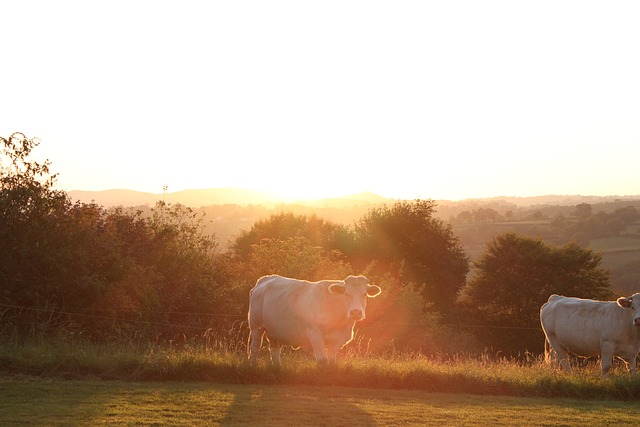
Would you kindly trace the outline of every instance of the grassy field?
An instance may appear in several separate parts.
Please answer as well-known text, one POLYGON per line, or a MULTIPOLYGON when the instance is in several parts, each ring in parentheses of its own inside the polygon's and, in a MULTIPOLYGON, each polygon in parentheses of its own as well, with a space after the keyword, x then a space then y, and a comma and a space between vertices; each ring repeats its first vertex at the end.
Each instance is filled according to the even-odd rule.
POLYGON ((346 353, 338 364, 321 367, 305 352, 286 352, 280 370, 269 366, 266 355, 262 355, 257 367, 248 366, 242 343, 226 343, 196 342, 167 345, 111 343, 92 344, 80 339, 45 339, 26 342, 5 341, 0 348, 0 425, 276 425, 399 425, 582 425, 637 425, 640 418, 640 377, 630 377, 617 365, 610 379, 601 380, 597 364, 589 363, 569 374, 551 371, 540 358, 531 357, 519 360, 498 358, 490 355, 429 357, 413 354, 391 354, 384 356, 362 356, 346 353))
POLYGON ((439 393, 411 390, 371 389, 342 387, 247 385, 193 382, 137 382, 18 378, 0 378, 0 425, 44 425, 48 426, 111 425, 201 426, 205 425, 308 426, 450 426, 533 426, 638 425, 640 409, 637 404, 613 400, 594 400, 560 399, 439 393))
POLYGON ((162 345, 152 344, 136 345, 121 343, 92 344, 80 339, 57 340, 48 338, 20 343, 5 341, 0 348, 0 376, 24 375, 29 377, 75 379, 93 378, 103 380, 146 381, 197 381, 213 383, 309 386, 346 386, 376 389, 404 389, 447 393, 560 398, 640 400, 640 376, 631 377, 626 374, 620 364, 614 366, 612 379, 601 381, 599 365, 592 363, 569 374, 551 371, 539 356, 521 360, 498 358, 487 354, 472 356, 426 356, 415 354, 389 354, 385 356, 361 356, 345 353, 337 365, 319 366, 309 354, 303 351, 288 351, 283 356, 283 366, 277 369, 269 365, 267 352, 262 353, 257 367, 248 366, 243 346, 235 348, 228 344, 215 348, 203 343, 162 345))
POLYGON ((592 240, 589 245, 590 248, 603 253, 629 251, 640 251, 640 238, 621 236, 619 237, 611 237, 592 240))

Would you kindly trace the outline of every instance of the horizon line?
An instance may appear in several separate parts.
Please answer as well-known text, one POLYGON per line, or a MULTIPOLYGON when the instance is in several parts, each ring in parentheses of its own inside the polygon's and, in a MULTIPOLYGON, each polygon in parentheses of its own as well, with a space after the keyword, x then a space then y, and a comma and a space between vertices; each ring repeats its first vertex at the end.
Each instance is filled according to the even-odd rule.
POLYGON ((417 196, 408 198, 396 197, 391 197, 369 190, 364 190, 356 192, 338 194, 309 198, 284 195, 280 192, 272 190, 264 190, 247 187, 204 187, 200 188, 190 188, 173 191, 164 191, 158 192, 139 190, 127 188, 109 188, 97 190, 93 189, 89 190, 84 189, 62 190, 67 193, 96 193, 115 192, 119 191, 161 196, 188 192, 207 191, 232 191, 258 193, 264 196, 274 197, 278 200, 286 200, 287 202, 306 201, 313 201, 329 199, 341 199, 356 196, 367 195, 390 200, 423 200, 446 201, 456 202, 465 201, 497 199, 527 199, 559 197, 600 198, 632 198, 636 197, 640 198, 640 194, 609 194, 605 195, 597 194, 578 194, 580 193, 568 194, 556 193, 533 195, 506 195, 484 196, 474 196, 458 198, 443 198, 421 197, 417 196))

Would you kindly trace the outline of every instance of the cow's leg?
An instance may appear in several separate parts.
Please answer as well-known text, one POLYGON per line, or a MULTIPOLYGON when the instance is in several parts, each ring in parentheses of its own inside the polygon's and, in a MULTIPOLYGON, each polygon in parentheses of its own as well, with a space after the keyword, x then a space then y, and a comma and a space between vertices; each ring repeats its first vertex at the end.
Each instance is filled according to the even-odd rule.
POLYGON ((561 368, 559 356, 555 350, 551 349, 550 351, 549 358, 549 362, 552 369, 559 369, 561 368))
POLYGON ((317 362, 321 364, 325 364, 328 360, 327 353, 325 346, 324 338, 321 332, 310 328, 307 331, 307 336, 310 342, 316 358, 317 362))
POLYGON ((249 343, 248 347, 249 355, 249 361, 251 365, 255 365, 261 347, 264 334, 265 330, 262 328, 255 328, 251 330, 249 336, 249 343))
POLYGON ((559 361, 556 352, 551 347, 548 352, 545 356, 546 360, 551 368, 555 369, 559 368, 559 361))
POLYGON ((627 359, 627 366, 631 375, 635 375, 636 373, 636 356, 635 354, 627 359))
POLYGON ((606 378, 609 370, 612 366, 613 362, 614 350, 614 344, 609 342, 601 342, 601 366, 602 378, 606 378))
POLYGON ((624 361, 627 368, 630 374, 634 375, 636 372, 636 355, 632 353, 625 353, 620 355, 620 358, 624 361))
POLYGON ((269 341, 269 347, 272 364, 279 367, 280 365, 281 360, 280 360, 282 344, 277 341, 278 340, 273 339, 269 341))
POLYGON ((571 371, 571 367, 569 359, 569 355, 567 351, 558 341, 554 335, 549 335, 548 339, 551 347, 550 357, 550 361, 551 365, 555 368, 559 365, 561 369, 567 371, 571 371))
POLYGON ((326 350, 328 358, 329 361, 333 363, 337 362, 337 356, 340 349, 340 347, 336 341, 327 341, 326 346, 326 350))
POLYGON ((561 347, 560 348, 556 353, 556 356, 562 370, 569 372, 572 370, 571 364, 570 361, 570 356, 568 351, 561 347))
POLYGON ((551 368, 554 368, 555 360, 554 352, 548 340, 545 335, 544 352, 544 354, 545 362, 549 364, 551 368))
POLYGON ((633 375, 636 371, 636 366, 635 357, 622 357, 621 355, 621 358, 624 362, 629 373, 633 375))
POLYGON ((549 365, 552 369, 558 369, 560 366, 559 360, 558 356, 556 352, 552 347, 548 340, 549 339, 545 339, 545 360, 549 365))

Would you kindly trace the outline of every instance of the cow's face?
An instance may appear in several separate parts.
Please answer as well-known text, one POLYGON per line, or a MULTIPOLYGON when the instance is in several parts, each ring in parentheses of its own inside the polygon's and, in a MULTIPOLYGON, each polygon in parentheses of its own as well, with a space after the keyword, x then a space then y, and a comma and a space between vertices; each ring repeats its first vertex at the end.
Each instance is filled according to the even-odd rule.
POLYGON ((329 289, 332 294, 341 296, 347 300, 347 309, 346 316, 351 320, 361 320, 365 318, 365 311, 368 298, 377 296, 381 292, 381 288, 375 285, 370 285, 367 278, 363 276, 349 276, 342 282, 330 285, 329 289))
POLYGON ((633 325, 640 326, 640 293, 637 293, 630 297, 622 297, 617 300, 617 302, 621 307, 631 309, 633 312, 633 325))

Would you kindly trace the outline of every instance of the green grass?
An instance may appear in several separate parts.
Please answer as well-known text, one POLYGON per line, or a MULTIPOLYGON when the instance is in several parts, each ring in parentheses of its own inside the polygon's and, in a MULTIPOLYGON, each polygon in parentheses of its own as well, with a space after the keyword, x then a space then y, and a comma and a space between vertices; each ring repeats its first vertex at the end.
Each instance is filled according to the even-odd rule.
POLYGON ((640 399, 640 376, 630 377, 619 366, 614 371, 611 379, 601 381, 599 367, 595 364, 590 364, 569 374, 553 371, 539 358, 531 358, 525 362, 482 355, 478 357, 431 357, 396 354, 384 357, 344 356, 337 365, 320 366, 304 352, 288 352, 283 355, 283 366, 279 370, 269 365, 266 354, 262 354, 257 367, 249 366, 241 346, 228 350, 197 344, 182 343, 178 348, 174 345, 89 344, 80 340, 60 340, 44 339, 25 343, 5 343, 0 349, 0 375, 9 376, 22 375, 41 378, 88 379, 131 381, 193 381, 211 383, 249 384, 327 387, 336 386, 372 389, 419 390, 430 392, 529 397, 632 400, 640 399))
POLYGON ((618 365, 611 379, 601 380, 598 365, 592 363, 569 374, 552 371, 538 358, 531 357, 524 362, 483 355, 476 357, 429 357, 395 353, 385 356, 367 357, 348 352, 337 365, 319 366, 307 353, 288 351, 283 355, 283 366, 279 370, 270 366, 264 351, 256 368, 248 365, 241 343, 219 345, 195 340, 191 342, 137 345, 117 342, 98 344, 64 338, 58 339, 47 338, 19 343, 6 341, 0 349, 0 425, 159 425, 182 426, 220 425, 315 425, 396 425, 400 426, 421 425, 517 426, 522 425, 576 426, 589 425, 636 425, 639 418, 640 379, 629 377, 618 365))
POLYGON ((629 251, 636 251, 640 250, 640 238, 621 236, 619 237, 610 237, 591 240, 589 246, 590 248, 604 253, 608 252, 629 251))
POLYGON ((637 404, 615 400, 587 400, 435 393, 418 390, 369 389, 346 387, 324 387, 297 385, 231 384, 196 382, 133 382, 92 380, 36 379, 28 377, 0 378, 0 425, 36 425, 59 426, 92 425, 199 426, 210 425, 311 426, 358 425, 397 426, 423 425, 428 426, 532 426, 637 425, 640 409, 637 404))

